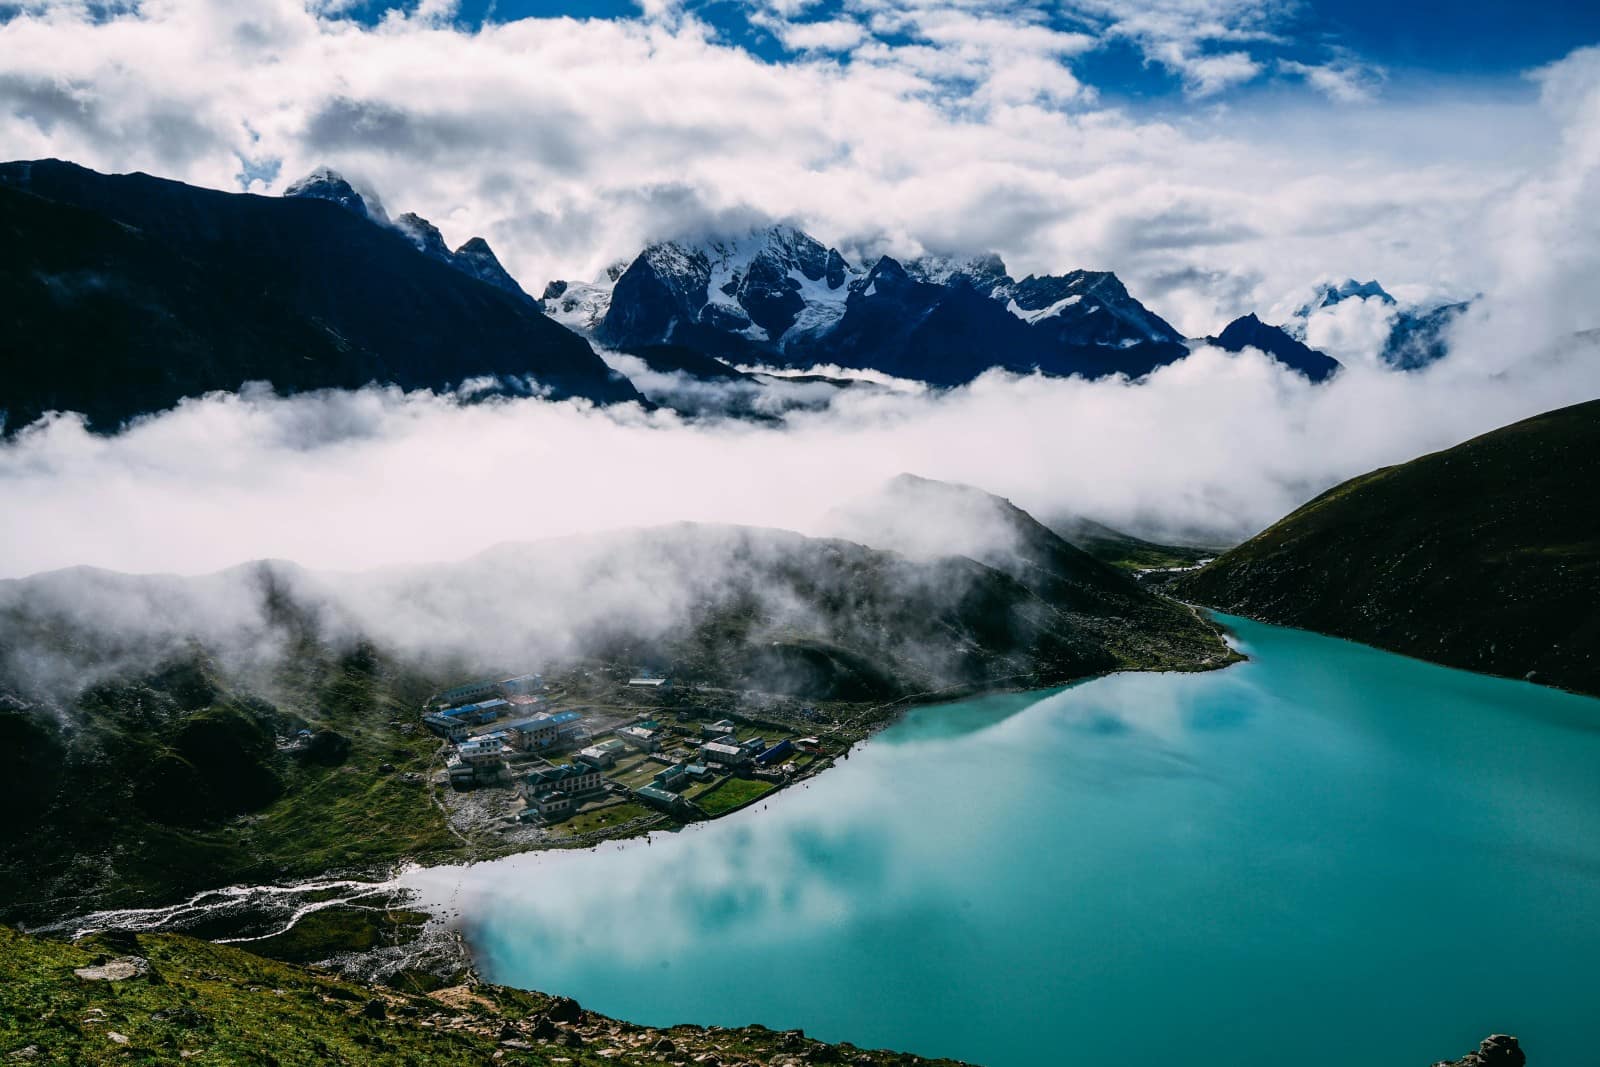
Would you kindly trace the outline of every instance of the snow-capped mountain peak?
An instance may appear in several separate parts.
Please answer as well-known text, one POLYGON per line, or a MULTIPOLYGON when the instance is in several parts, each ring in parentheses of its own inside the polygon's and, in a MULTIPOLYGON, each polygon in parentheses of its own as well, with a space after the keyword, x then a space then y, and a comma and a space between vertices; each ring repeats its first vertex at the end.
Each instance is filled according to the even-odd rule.
POLYGON ((291 184, 284 190, 283 197, 328 200, 359 215, 386 224, 388 219, 381 202, 372 190, 361 192, 341 174, 329 167, 323 166, 315 169, 305 176, 291 184))

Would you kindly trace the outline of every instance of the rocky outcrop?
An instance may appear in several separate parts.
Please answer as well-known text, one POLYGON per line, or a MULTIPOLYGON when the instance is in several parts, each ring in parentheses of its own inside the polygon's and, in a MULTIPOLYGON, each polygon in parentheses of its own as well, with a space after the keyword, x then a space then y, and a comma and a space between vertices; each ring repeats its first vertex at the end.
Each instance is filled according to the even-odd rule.
POLYGON ((1494 1034, 1484 1039, 1477 1050, 1457 1060, 1437 1062, 1433 1067, 1523 1067, 1527 1061, 1516 1037, 1502 1034, 1494 1034))

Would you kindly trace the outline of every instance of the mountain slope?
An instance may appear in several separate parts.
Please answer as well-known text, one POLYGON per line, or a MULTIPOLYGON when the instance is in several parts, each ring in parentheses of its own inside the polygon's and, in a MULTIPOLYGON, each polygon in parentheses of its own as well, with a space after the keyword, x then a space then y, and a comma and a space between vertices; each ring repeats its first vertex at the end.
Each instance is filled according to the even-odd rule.
POLYGON ((1129 575, 1083 551, 1006 499, 975 488, 903 474, 892 480, 877 493, 834 509, 827 518, 828 529, 843 537, 902 553, 914 560, 936 559, 953 552, 1010 577, 1068 618, 1075 630, 1093 637, 1129 665, 1165 661, 1174 669, 1192 669, 1196 665, 1219 665, 1229 657, 1213 643, 1211 636, 1184 619, 1188 609, 1139 586, 1129 575))
POLYGON ((60 161, 0 164, 0 230, 7 250, 0 267, 0 406, 13 430, 51 409, 83 411, 98 429, 212 390, 234 390, 248 380, 268 380, 284 391, 390 382, 406 388, 450 388, 471 377, 495 376, 526 389, 528 376, 557 393, 608 402, 638 398, 631 386, 615 377, 584 340, 543 316, 532 303, 424 255, 399 231, 334 200, 311 197, 266 198, 197 188, 140 174, 104 175, 60 161))
POLYGON ((1600 694, 1600 529, 1593 502, 1600 498, 1600 401, 1591 401, 1513 424, 1442 452, 1364 475, 1328 491, 1249 541, 1172 585, 1179 595, 1221 610, 1343 637, 1448 665, 1600 694))

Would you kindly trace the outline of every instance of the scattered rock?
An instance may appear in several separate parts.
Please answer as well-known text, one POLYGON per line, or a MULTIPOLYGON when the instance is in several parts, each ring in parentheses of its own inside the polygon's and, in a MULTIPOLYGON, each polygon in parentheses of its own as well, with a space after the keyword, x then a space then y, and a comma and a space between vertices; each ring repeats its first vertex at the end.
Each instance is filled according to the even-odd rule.
POLYGON ((115 1031, 109 1031, 106 1035, 108 1039, 117 1044, 121 1045, 125 1045, 129 1044, 129 1038, 125 1035, 115 1031))
POLYGON ((37 1060, 42 1054, 41 1050, 35 1045, 29 1045, 9 1053, 8 1059, 20 1062, 27 1062, 37 1060))
POLYGON ((653 1051, 670 1054, 677 1051, 676 1045, 670 1038, 663 1036, 653 1045, 653 1051))
POLYGON ((151 967, 147 959, 135 956, 125 956, 110 960, 101 965, 74 969, 74 974, 81 979, 92 981, 122 981, 145 976, 151 973, 151 967))
POLYGON ((369 1019, 380 1020, 387 1018, 387 1009, 383 1000, 374 998, 366 1002, 361 1011, 362 1016, 369 1019))

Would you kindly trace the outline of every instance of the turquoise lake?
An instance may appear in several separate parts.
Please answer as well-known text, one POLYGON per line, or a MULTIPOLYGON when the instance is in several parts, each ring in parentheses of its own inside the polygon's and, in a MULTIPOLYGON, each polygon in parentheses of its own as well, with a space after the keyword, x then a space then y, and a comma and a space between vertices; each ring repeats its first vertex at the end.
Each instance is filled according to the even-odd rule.
POLYGON ((1226 618, 1250 662, 1206 675, 1119 675, 1052 692, 998 696, 918 709, 814 781, 722 821, 592 852, 528 855, 474 867, 413 872, 408 881, 472 920, 467 932, 488 979, 575 997, 587 1007, 636 1022, 803 1027, 810 1036, 1002 1066, 1045 1063, 1345 1067, 1354 1062, 1420 1066, 1465 1053, 1492 1030, 1519 1034, 1535 1067, 1600 1062, 1600 701, 1454 671, 1309 634, 1226 618))

